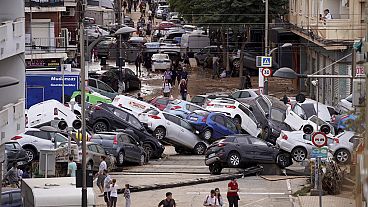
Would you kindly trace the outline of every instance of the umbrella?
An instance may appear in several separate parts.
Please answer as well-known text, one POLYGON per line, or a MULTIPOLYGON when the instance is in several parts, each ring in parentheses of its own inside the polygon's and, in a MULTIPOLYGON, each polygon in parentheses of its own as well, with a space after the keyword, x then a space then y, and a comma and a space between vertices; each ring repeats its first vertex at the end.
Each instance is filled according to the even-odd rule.
POLYGON ((123 27, 119 29, 115 32, 116 35, 125 34, 131 33, 134 32, 138 31, 134 28, 130 27, 123 27))

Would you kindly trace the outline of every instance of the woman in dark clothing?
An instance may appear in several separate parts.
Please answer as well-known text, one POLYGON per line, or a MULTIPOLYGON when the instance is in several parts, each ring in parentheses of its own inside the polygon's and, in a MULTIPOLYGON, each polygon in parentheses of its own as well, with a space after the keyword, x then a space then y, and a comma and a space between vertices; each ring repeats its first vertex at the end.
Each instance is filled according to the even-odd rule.
POLYGON ((187 83, 185 79, 182 79, 180 82, 179 87, 179 91, 181 95, 182 99, 182 100, 186 100, 187 94, 187 83))
MULTIPOLYGON (((177 72, 175 68, 172 70, 172 78, 171 79, 172 83, 171 83, 174 88, 176 80, 177 74, 177 72)), ((178 83, 179 85, 179 82, 178 83)))

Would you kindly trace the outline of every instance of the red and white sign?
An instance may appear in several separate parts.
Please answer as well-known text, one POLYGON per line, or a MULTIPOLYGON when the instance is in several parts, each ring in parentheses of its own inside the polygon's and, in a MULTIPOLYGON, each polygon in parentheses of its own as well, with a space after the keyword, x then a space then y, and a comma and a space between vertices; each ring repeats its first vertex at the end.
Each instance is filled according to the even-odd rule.
POLYGON ((365 76, 365 70, 364 66, 356 66, 356 76, 358 77, 365 76))
POLYGON ((265 77, 270 77, 272 74, 272 70, 269 68, 263 68, 262 71, 262 75, 265 77))
POLYGON ((312 134, 312 142, 315 146, 319 148, 327 145, 327 138, 325 134, 321 132, 316 132, 312 134))

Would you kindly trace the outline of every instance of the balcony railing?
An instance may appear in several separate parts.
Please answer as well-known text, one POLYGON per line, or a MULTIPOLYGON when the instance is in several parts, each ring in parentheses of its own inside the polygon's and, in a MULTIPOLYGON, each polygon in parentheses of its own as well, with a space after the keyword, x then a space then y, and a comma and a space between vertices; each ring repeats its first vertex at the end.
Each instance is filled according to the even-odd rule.
POLYGON ((25 7, 51 7, 60 6, 64 6, 64 0, 25 0, 25 7))
POLYGON ((77 47, 74 45, 68 45, 65 37, 55 37, 53 38, 32 38, 32 46, 30 42, 31 41, 26 42, 26 53, 29 54, 31 50, 32 52, 33 53, 38 53, 57 52, 65 52, 70 49, 74 49, 77 47))

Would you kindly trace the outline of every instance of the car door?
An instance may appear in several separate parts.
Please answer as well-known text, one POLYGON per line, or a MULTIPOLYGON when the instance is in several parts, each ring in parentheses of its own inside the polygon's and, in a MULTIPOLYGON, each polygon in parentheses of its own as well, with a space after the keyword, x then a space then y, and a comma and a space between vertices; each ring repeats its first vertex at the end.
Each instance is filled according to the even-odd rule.
POLYGON ((128 120, 127 120, 130 125, 141 131, 145 131, 145 129, 141 122, 134 116, 130 114, 128 114, 128 120))
POLYGON ((51 140, 51 134, 47 132, 41 131, 34 131, 32 134, 32 135, 37 138, 32 139, 31 143, 36 146, 39 150, 42 149, 53 149, 54 147, 54 145, 52 141, 51 140))
POLYGON ((243 136, 245 137, 236 137, 234 141, 234 145, 236 146, 238 153, 239 151, 242 159, 242 162, 250 162, 253 158, 253 151, 247 136, 243 136))
POLYGON ((139 144, 137 140, 136 140, 132 137, 129 135, 128 134, 128 138, 131 145, 131 154, 132 156, 131 161, 134 162, 138 162, 140 161, 141 153, 141 149, 139 148, 139 144))
POLYGON ((272 149, 272 148, 267 145, 267 143, 262 140, 259 139, 254 137, 249 137, 249 141, 250 141, 252 145, 251 149, 253 153, 253 160, 261 163, 268 162, 273 162, 274 160, 272 149))
POLYGON ((198 142, 199 140, 198 136, 194 133, 194 130, 189 123, 185 120, 180 118, 180 122, 181 128, 179 132, 178 139, 177 137, 178 142, 180 142, 185 146, 191 149, 193 149, 198 142))
POLYGON ((182 127, 181 126, 180 119, 177 117, 173 115, 165 113, 163 113, 164 116, 166 120, 165 119, 166 131, 166 138, 170 139, 171 140, 176 142, 177 141, 182 127))
POLYGON ((93 161, 94 165, 93 166, 93 170, 97 170, 99 168, 100 160, 101 156, 97 149, 96 144, 89 144, 87 147, 88 151, 87 149, 89 156, 87 157, 90 157, 93 161))
POLYGON ((301 130, 301 128, 303 125, 305 119, 306 121, 307 117, 304 110, 300 105, 296 104, 291 108, 289 107, 287 111, 286 117, 284 121, 287 124, 293 129, 296 130, 301 130))
POLYGON ((113 120, 109 120, 112 121, 114 124, 114 128, 119 129, 125 129, 129 127, 128 123, 127 125, 128 113, 124 111, 117 108, 113 108, 113 114, 117 117, 113 117, 113 120))
POLYGON ((213 122, 213 127, 214 137, 221 137, 229 134, 229 128, 228 130, 225 126, 225 119, 223 115, 219 114, 212 116, 211 118, 213 122))
POLYGON ((238 108, 245 114, 241 117, 242 119, 241 127, 245 130, 251 135, 257 137, 260 132, 260 129, 258 128, 258 124, 253 114, 248 108, 241 104, 239 104, 238 108))

